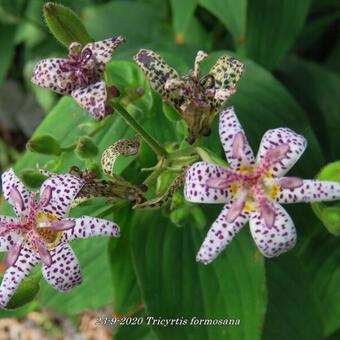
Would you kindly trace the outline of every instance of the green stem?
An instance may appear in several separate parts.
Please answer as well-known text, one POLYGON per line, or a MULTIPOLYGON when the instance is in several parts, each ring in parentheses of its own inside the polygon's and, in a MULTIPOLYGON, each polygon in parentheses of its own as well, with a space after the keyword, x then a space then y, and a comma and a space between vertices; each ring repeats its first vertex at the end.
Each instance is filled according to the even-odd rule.
POLYGON ((168 154, 166 150, 160 145, 158 141, 151 136, 130 114, 119 104, 117 103, 111 103, 113 108, 114 108, 127 123, 129 125, 140 134, 143 139, 158 156, 163 157, 167 157, 168 154))
POLYGON ((177 159, 178 158, 182 157, 191 156, 197 154, 196 151, 196 147, 195 147, 189 146, 191 147, 185 147, 187 148, 180 149, 169 154, 170 155, 166 158, 169 160, 177 159))
POLYGON ((166 168, 159 168, 154 171, 145 179, 143 183, 149 187, 153 184, 165 169, 166 168))

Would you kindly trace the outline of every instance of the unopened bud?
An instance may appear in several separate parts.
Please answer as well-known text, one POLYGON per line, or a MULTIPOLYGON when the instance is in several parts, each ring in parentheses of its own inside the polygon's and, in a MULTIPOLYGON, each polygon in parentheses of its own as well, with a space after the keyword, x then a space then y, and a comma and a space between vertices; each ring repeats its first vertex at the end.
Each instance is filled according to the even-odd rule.
POLYGON ((49 155, 60 155, 61 152, 61 148, 59 142, 53 137, 49 135, 41 135, 39 136, 33 137, 27 144, 26 146, 28 150, 34 152, 49 155))
POLYGON ((99 152, 98 148, 91 138, 87 137, 88 136, 84 136, 79 139, 75 152, 80 159, 89 159, 93 158, 97 156, 99 152))
POLYGON ((59 4, 49 2, 44 5, 43 10, 45 20, 48 27, 51 32, 57 40, 67 47, 74 42, 78 42, 84 45, 88 43, 94 41, 89 35, 85 27, 78 16, 69 8, 59 4))

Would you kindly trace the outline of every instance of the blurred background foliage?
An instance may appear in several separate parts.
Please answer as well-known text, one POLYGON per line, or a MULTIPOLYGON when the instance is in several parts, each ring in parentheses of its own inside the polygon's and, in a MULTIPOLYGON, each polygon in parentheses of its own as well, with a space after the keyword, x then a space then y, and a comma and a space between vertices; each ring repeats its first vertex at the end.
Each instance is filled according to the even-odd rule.
MULTIPOLYGON (((195 206, 185 202, 179 194, 174 209, 166 208, 158 212, 132 212, 126 207, 116 209, 111 217, 122 226, 122 237, 118 240, 98 239, 75 242, 74 247, 82 265, 84 283, 70 293, 62 294, 55 291, 43 281, 30 280, 33 287, 40 285, 39 293, 28 305, 9 311, 0 311, 0 317, 21 317, 33 310, 52 310, 77 322, 77 314, 110 305, 115 314, 172 318, 241 319, 240 326, 120 326, 115 331, 116 339, 309 339, 340 339, 340 240, 328 233, 309 206, 303 204, 286 208, 292 215, 298 230, 298 243, 294 250, 278 259, 264 260, 257 252, 247 228, 242 231, 213 264, 206 266, 195 263, 195 255, 209 226, 217 216, 219 207, 195 206)), ((246 70, 231 101, 255 151, 266 129, 282 126, 290 127, 308 138, 309 147, 291 174, 314 178, 324 165, 340 158, 339 128, 340 124, 340 43, 339 30, 340 4, 338 0, 128 0, 124 1, 88 0, 67 0, 59 2, 73 9, 80 17, 91 36, 97 40, 121 34, 128 40, 115 53, 107 71, 108 82, 115 84, 122 93, 121 102, 148 131, 164 143, 181 143, 186 134, 183 124, 175 115, 164 115, 160 97, 151 90, 143 75, 132 62, 132 57, 143 47, 155 50, 182 74, 192 68, 197 50, 202 49, 211 55, 204 66, 205 70, 222 54, 232 54, 246 63, 246 70)), ((0 171, 14 164, 19 175, 35 168, 36 162, 64 173, 73 165, 92 167, 99 163, 100 155, 91 162, 77 159, 73 153, 65 153, 59 158, 25 152, 25 144, 32 134, 51 134, 64 146, 71 144, 94 123, 71 98, 60 98, 52 92, 32 85, 30 79, 34 64, 44 57, 66 56, 67 51, 49 33, 42 16, 43 0, 0 0, 0 171)), ((139 173, 140 168, 154 165, 157 159, 146 145, 142 145, 142 151, 138 156, 119 160, 115 172, 135 183, 140 183, 146 175, 139 173)), ((120 138, 134 138, 134 132, 118 117, 114 116, 108 125, 93 138, 101 151, 120 138)), ((106 209, 101 200, 89 202, 74 210, 73 215, 90 214, 99 216, 106 209)), ((212 135, 200 142, 222 156, 215 121, 212 135)), ((10 213, 7 206, 3 205, 3 211, 10 213)))

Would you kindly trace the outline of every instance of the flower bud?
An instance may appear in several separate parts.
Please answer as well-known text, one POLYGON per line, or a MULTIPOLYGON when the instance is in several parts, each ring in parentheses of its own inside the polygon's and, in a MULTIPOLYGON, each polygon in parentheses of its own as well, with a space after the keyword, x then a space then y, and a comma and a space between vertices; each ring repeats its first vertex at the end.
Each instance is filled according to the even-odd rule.
MULTIPOLYGON (((340 205, 336 204, 332 206, 327 206, 325 203, 320 202, 316 203, 311 203, 313 210, 316 215, 322 222, 327 230, 332 234, 336 235, 340 235, 340 205)), ((324 167, 320 172, 316 178, 320 180, 340 182, 340 160, 329 164, 324 167)))
POLYGON ((34 152, 49 155, 60 155, 61 151, 61 148, 59 142, 53 137, 49 135, 40 135, 35 137, 34 137, 28 142, 26 146, 28 150, 34 152))
POLYGON ((38 172, 34 170, 24 170, 20 173, 20 177, 25 186, 27 186, 31 188, 40 188, 42 184, 46 179, 46 177, 38 172))
POLYGON ((331 233, 335 235, 340 235, 340 207, 325 207, 322 211, 320 216, 323 223, 327 230, 331 233))
POLYGON ((48 27, 51 32, 57 40, 67 47, 73 42, 78 42, 84 45, 88 43, 94 41, 89 35, 85 27, 78 16, 69 8, 59 4, 49 2, 44 5, 43 10, 45 20, 48 27))
POLYGON ((89 159, 93 158, 97 156, 99 152, 98 148, 91 138, 87 137, 88 136, 84 136, 79 139, 79 140, 75 151, 77 156, 81 159, 89 159))

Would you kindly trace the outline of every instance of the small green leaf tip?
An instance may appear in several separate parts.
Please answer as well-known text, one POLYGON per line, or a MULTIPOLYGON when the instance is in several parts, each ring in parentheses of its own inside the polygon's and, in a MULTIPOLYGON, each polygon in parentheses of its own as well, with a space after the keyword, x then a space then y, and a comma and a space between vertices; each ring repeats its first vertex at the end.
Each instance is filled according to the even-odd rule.
POLYGON ((54 36, 57 40, 67 47, 73 42, 78 42, 84 45, 88 43, 93 41, 82 22, 75 12, 69 8, 62 5, 51 2, 47 2, 43 7, 43 12, 46 23, 50 31, 54 36))
POLYGON ((79 140, 75 151, 77 156, 81 159, 91 159, 97 156, 99 152, 98 148, 91 138, 87 137, 88 136, 84 136, 79 139, 79 140))
POLYGON ((28 142, 26 146, 28 150, 34 152, 43 154, 48 155, 54 155, 58 156, 61 152, 61 148, 59 142, 53 137, 49 135, 40 135, 35 137, 34 137, 28 142))

